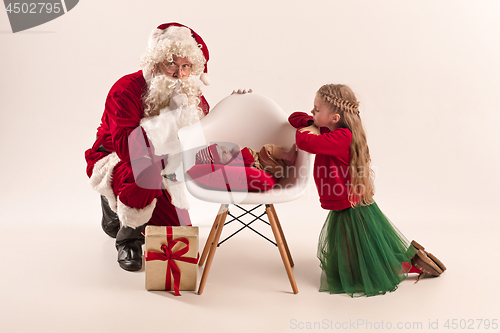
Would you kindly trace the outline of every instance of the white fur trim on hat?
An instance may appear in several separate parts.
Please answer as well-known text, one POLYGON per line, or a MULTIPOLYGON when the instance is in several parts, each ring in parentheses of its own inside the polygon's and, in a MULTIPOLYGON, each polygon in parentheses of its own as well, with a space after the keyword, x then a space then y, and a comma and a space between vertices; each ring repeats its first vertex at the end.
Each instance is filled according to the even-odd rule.
POLYGON ((200 75, 200 79, 205 86, 209 86, 211 84, 211 80, 208 74, 207 73, 203 73, 200 75))
POLYGON ((119 200, 117 204, 117 214, 123 226, 134 228, 137 228, 147 223, 151 218, 156 205, 157 198, 153 200, 150 204, 143 208, 134 208, 127 206, 119 200))
POLYGON ((115 212, 117 211, 117 202, 116 197, 111 186, 112 176, 113 170, 116 165, 121 161, 115 152, 114 152, 98 160, 94 165, 92 174, 90 178, 89 183, 93 189, 106 198, 112 211, 115 212))
POLYGON ((159 29, 157 28, 153 30, 150 36, 148 43, 148 48, 154 48, 161 42, 168 39, 173 43, 179 42, 187 44, 195 45, 197 46, 196 40, 192 36, 191 32, 188 28, 176 26, 171 26, 166 29, 159 29))

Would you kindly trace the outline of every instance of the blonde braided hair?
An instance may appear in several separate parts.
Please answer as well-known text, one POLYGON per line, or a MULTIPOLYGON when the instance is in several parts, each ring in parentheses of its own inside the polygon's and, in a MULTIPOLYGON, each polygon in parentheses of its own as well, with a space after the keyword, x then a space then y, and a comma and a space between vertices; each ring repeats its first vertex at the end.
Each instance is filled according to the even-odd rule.
POLYGON ((356 101, 352 102, 347 100, 328 93, 325 93, 323 97, 328 104, 336 106, 339 110, 347 112, 354 114, 359 114, 359 103, 356 101))
POLYGON ((340 84, 326 84, 319 89, 318 93, 329 106, 332 112, 340 115, 340 119, 339 124, 341 128, 348 128, 352 134, 352 138, 350 148, 351 153, 350 168, 351 183, 349 190, 349 200, 352 206, 359 205, 368 205, 374 202, 373 199, 374 191, 373 172, 370 166, 371 160, 365 132, 359 114, 359 104, 353 92, 348 86, 340 84))

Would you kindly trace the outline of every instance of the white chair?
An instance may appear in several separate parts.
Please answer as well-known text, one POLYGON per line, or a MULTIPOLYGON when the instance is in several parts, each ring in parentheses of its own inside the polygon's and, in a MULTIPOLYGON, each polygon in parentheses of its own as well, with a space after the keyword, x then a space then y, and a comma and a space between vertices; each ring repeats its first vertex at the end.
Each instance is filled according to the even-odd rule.
POLYGON ((229 209, 230 204, 240 204, 265 205, 265 210, 294 294, 298 292, 292 270, 294 264, 280 223, 274 207, 274 203, 282 203, 297 199, 305 192, 309 176, 310 160, 310 154, 299 150, 294 168, 295 172, 290 172, 286 178, 281 178, 278 184, 270 190, 263 192, 231 191, 212 190, 201 187, 185 173, 195 164, 195 154, 202 148, 214 142, 230 142, 255 149, 259 149, 265 144, 272 143, 288 149, 295 141, 295 130, 288 122, 286 113, 273 101, 267 97, 256 93, 234 94, 227 97, 217 104, 209 114, 199 122, 179 130, 178 134, 181 142, 184 176, 187 189, 194 197, 204 201, 217 203, 221 204, 220 208, 209 235, 199 262, 200 267, 206 262, 199 288, 198 293, 202 294, 229 209))

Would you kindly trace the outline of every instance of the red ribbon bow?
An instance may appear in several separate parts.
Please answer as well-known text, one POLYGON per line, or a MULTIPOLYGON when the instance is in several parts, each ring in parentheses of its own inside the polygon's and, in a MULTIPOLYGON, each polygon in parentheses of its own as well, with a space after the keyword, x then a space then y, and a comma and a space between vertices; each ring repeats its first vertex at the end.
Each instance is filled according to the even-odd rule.
POLYGON ((183 257, 189 250, 189 242, 187 238, 179 238, 173 241, 172 228, 167 226, 167 245, 162 245, 161 248, 162 252, 147 252, 145 261, 149 261, 156 260, 167 261, 167 269, 165 283, 165 290, 170 290, 171 284, 171 274, 174 279, 174 291, 176 296, 180 296, 179 290, 181 273, 179 268, 174 260, 197 264, 199 257, 199 253, 197 258, 183 257), (172 252, 172 248, 179 242, 183 243, 186 245, 178 251, 172 252))

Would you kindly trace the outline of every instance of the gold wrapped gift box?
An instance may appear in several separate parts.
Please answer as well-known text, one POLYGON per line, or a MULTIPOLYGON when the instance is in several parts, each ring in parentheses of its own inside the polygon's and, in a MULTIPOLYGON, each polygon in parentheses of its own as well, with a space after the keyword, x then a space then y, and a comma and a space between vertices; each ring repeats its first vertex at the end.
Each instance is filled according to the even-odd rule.
POLYGON ((179 285, 176 294, 178 294, 178 290, 196 290, 198 265, 198 227, 188 226, 171 227, 159 226, 147 226, 145 232, 145 252, 146 290, 176 290, 175 284, 179 285))

